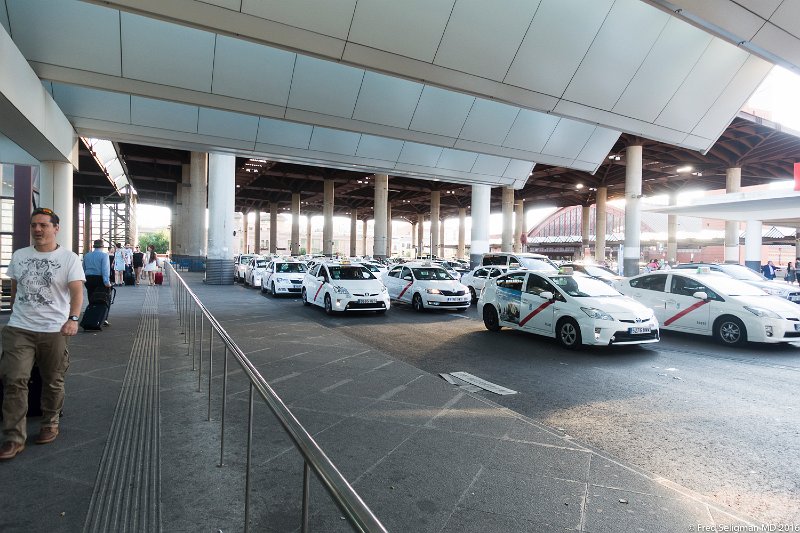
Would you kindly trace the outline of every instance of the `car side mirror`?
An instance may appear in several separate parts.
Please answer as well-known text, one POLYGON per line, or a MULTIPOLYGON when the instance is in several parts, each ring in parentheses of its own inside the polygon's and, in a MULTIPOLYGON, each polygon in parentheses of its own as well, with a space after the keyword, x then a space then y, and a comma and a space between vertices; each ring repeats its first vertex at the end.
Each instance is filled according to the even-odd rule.
POLYGON ((325 277, 323 276, 317 276, 317 280, 321 282, 325 282, 325 277))
POLYGON ((693 293, 693 297, 702 300, 706 300, 708 299, 708 295, 706 292, 702 291, 698 291, 698 292, 693 293))
POLYGON ((548 291, 544 291, 539 294, 539 295, 542 299, 551 300, 554 298, 554 294, 552 292, 548 291))
POLYGON ((403 279, 406 281, 411 281, 414 279, 410 276, 405 276, 403 279))

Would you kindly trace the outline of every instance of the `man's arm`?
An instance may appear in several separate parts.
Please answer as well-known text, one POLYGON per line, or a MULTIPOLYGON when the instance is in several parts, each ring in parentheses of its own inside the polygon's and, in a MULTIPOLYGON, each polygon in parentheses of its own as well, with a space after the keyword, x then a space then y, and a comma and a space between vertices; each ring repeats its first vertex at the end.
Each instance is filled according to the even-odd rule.
MULTIPOLYGON (((79 316, 81 311, 83 296, 83 282, 80 280, 76 280, 68 282, 68 286, 70 294, 70 316, 79 316)), ((69 336, 74 336, 78 330, 78 322, 67 319, 61 329, 62 335, 69 336)))
POLYGON ((11 279, 10 305, 10 309, 13 310, 13 308, 15 301, 17 289, 17 282, 15 279, 11 279))

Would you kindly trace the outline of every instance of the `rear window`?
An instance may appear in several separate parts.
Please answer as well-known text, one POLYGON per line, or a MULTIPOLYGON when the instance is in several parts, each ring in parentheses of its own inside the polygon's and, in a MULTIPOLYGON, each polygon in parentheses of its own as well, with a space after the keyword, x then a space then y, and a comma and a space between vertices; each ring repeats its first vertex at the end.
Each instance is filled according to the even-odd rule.
POLYGON ((640 278, 632 279, 629 282, 630 286, 635 288, 663 292, 665 292, 665 289, 667 276, 662 274, 663 275, 658 275, 644 276, 640 278))

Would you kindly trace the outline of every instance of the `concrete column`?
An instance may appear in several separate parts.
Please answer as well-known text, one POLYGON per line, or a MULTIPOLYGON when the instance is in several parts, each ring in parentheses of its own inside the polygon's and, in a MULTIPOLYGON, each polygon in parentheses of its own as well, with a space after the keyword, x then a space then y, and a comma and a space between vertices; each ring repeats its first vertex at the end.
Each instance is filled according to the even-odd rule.
POLYGON ((417 232, 417 243, 418 241, 417 257, 421 257, 424 253, 425 248, 424 227, 424 215, 418 215, 417 232))
POLYGON ((489 252, 489 227, 490 213, 491 187, 487 185, 472 185, 472 198, 471 215, 472 219, 471 232, 471 239, 470 262, 473 268, 479 264, 482 258, 483 254, 489 252))
POLYGON ((416 250, 418 246, 417 237, 417 224, 418 223, 414 222, 411 225, 411 247, 416 250))
POLYGON ((466 208, 459 208, 458 213, 458 236, 457 259, 463 260, 465 257, 465 246, 466 208))
POLYGON ((393 240, 392 229, 393 231, 392 222, 392 207, 391 202, 387 202, 387 222, 386 235, 387 249, 386 251, 387 257, 391 257, 393 253, 393 240))
POLYGON ((182 172, 181 182, 177 184, 176 201, 175 226, 174 232, 175 238, 172 245, 173 253, 177 258, 188 257, 189 253, 188 238, 188 227, 190 223, 189 205, 189 201, 191 182, 191 164, 184 164, 181 166, 182 172))
POLYGON ((590 221, 590 206, 584 204, 581 211, 581 228, 582 248, 580 253, 578 259, 587 259, 589 256, 590 241, 589 237, 590 221))
POLYGON ((352 257, 357 255, 357 222, 358 220, 357 215, 357 211, 354 207, 351 211, 350 236, 350 246, 349 255, 352 257))
POLYGON ((334 184, 333 180, 324 180, 323 207, 323 253, 325 255, 330 257, 333 253, 333 223, 334 201, 334 184))
POLYGON ((260 207, 255 210, 254 233, 254 253, 259 254, 261 253, 261 211, 260 207))
POLYGON ((375 184, 374 213, 374 237, 373 256, 376 258, 383 258, 387 257, 387 244, 386 240, 387 234, 387 227, 388 185, 388 175, 384 174, 375 174, 374 179, 375 184))
MULTIPOLYGON (((667 221, 667 228, 668 232, 667 241, 667 261, 670 266, 677 264, 677 215, 669 214, 667 221)), ((670 205, 677 205, 677 193, 672 193, 669 195, 670 205)), ((737 247, 737 253, 738 251, 738 245, 737 247)))
POLYGON ((639 264, 641 252, 641 211, 640 202, 642 194, 642 146, 628 146, 626 150, 626 176, 625 199, 625 236, 623 269, 625 276, 633 276, 639 274, 639 264))
POLYGON ((40 163, 39 180, 40 188, 39 207, 51 208, 59 217, 59 231, 56 237, 56 242, 61 246, 69 250, 73 250, 73 168, 71 164, 57 161, 45 161, 40 163))
POLYGON ((440 251, 439 248, 440 205, 441 196, 440 195, 440 191, 431 191, 430 222, 430 243, 431 255, 438 255, 440 251))
POLYGON ((524 200, 516 200, 514 205, 515 211, 515 223, 513 245, 513 252, 523 252, 522 237, 523 234, 527 233, 527 228, 525 223, 524 200))
POLYGON ((310 254, 311 252, 313 242, 312 235, 312 226, 311 222, 312 218, 312 214, 308 211, 306 214, 306 246, 305 246, 307 254, 310 254))
POLYGON ((607 217, 606 207, 607 195, 607 187, 603 186, 597 188, 596 195, 596 207, 595 214, 596 218, 595 225, 595 261, 602 264, 605 260, 606 227, 607 217))
POLYGON ((292 193, 291 202, 291 221, 290 254, 294 256, 299 255, 300 241, 299 229, 300 207, 301 198, 300 193, 292 193))
POLYGON ((761 269, 762 233, 763 221, 753 220, 747 220, 745 234, 745 266, 760 273, 761 269))
POLYGON ((246 254, 251 253, 252 249, 249 245, 249 215, 248 211, 244 210, 241 212, 242 222, 242 236, 241 247, 242 253, 246 254))
MULTIPOLYGON (((725 221, 725 236, 724 263, 739 263, 739 221, 725 221)), ((726 193, 735 193, 741 191, 741 167, 726 168, 726 193)))
POLYGON ((206 271, 206 283, 218 285, 233 284, 233 272, 231 266, 233 255, 234 233, 235 185, 235 165, 236 159, 234 155, 213 153, 208 156, 209 190, 209 216, 210 226, 208 232, 206 271))
POLYGON ((91 201, 86 201, 84 204, 83 235, 83 253, 85 254, 93 250, 92 223, 92 205, 91 201))
POLYGON ((368 222, 365 218, 362 222, 362 248, 363 254, 361 255, 368 256, 367 247, 367 238, 368 226, 368 222))
POLYGON ((507 186, 502 188, 502 223, 501 246, 501 251, 505 252, 509 252, 513 251, 513 218, 514 196, 514 191, 513 187, 507 186))
POLYGON ((437 253, 441 257, 445 257, 445 228, 444 219, 441 219, 439 226, 439 249, 437 253))
MULTIPOLYGON (((207 256, 208 231, 206 227, 206 201, 208 193, 209 155, 201 152, 191 152, 190 159, 190 186, 188 190, 187 221, 187 255, 198 260, 207 256)), ((199 265, 194 262, 190 270, 199 270, 199 265)), ((233 183, 231 193, 235 195, 235 183, 233 183)), ((231 251, 233 247, 232 241, 233 234, 231 229, 231 251)))
POLYGON ((270 254, 276 254, 277 252, 278 209, 277 203, 273 202, 270 202, 270 227, 269 250, 270 254))

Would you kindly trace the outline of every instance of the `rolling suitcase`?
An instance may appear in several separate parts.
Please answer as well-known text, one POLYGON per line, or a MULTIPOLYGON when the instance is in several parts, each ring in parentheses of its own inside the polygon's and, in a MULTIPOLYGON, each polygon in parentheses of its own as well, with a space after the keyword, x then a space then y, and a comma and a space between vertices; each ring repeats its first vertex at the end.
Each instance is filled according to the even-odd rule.
POLYGON ((89 300, 90 302, 85 311, 82 319, 80 325, 85 331, 90 330, 102 330, 103 323, 107 320, 110 308, 115 296, 115 289, 111 288, 110 291, 103 288, 97 288, 92 294, 89 300))
POLYGON ((136 281, 135 275, 131 266, 126 266, 123 276, 123 281, 125 286, 135 285, 136 281))
POLYGON ((161 272, 155 272, 154 277, 154 281, 156 285, 162 285, 163 283, 163 273, 161 272))

